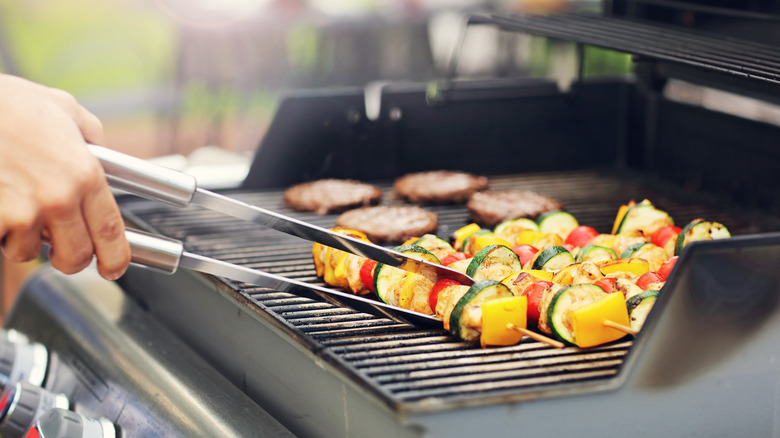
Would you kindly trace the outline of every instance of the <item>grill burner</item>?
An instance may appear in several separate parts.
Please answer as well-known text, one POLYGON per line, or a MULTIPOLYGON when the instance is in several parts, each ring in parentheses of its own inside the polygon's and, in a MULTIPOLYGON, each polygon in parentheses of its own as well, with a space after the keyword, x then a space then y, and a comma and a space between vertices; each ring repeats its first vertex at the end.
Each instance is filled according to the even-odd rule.
MULTIPOLYGON (((608 381, 617 374, 632 342, 624 341, 588 350, 569 348, 558 350, 526 338, 518 346, 484 349, 456 341, 443 330, 423 330, 385 318, 354 311, 337 303, 307 299, 222 279, 223 283, 238 294, 246 306, 253 307, 307 348, 334 365, 397 411, 421 412, 510 400, 519 400, 565 389, 571 385, 598 385, 608 381)), ((121 207, 130 221, 147 230, 183 240, 189 251, 327 287, 315 274, 311 254, 311 243, 198 208, 181 210, 138 199, 124 199, 121 207)), ((609 232, 618 206, 630 200, 650 199, 683 224, 697 217, 716 218, 728 226, 734 234, 752 233, 775 226, 769 218, 744 215, 723 205, 714 207, 698 194, 698 202, 652 178, 623 177, 594 170, 491 177, 491 188, 532 190, 558 198, 582 223, 591 225, 601 232, 609 232)), ((238 199, 326 227, 333 226, 335 217, 284 210, 280 190, 231 193, 238 199)), ((440 217, 439 236, 445 236, 469 222, 464 205, 428 207, 440 217)), ((390 184, 380 184, 389 194, 390 184)), ((396 202, 386 195, 385 203, 396 202)))

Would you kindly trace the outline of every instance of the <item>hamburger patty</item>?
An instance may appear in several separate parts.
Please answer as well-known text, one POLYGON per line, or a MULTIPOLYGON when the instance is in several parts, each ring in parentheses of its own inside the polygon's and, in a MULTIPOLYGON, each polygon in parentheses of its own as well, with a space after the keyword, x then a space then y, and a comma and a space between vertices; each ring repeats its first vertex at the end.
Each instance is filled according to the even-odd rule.
POLYGON ((415 206, 393 205, 385 205, 381 206, 364 207, 342 213, 336 220, 336 225, 358 230, 364 232, 373 243, 400 243, 412 237, 421 236, 428 233, 435 233, 438 227, 438 218, 436 214, 415 206))
POLYGON ((410 202, 422 204, 438 204, 461 203, 466 202, 473 193, 487 189, 489 180, 483 176, 478 176, 464 172, 440 170, 408 174, 397 179, 394 184, 394 192, 397 197, 409 200, 410 202))
POLYGON ((382 189, 376 186, 358 181, 334 179, 323 179, 300 184, 288 188, 284 193, 285 205, 291 208, 304 211, 312 211, 321 215, 333 212, 340 212, 356 207, 377 204, 382 198, 382 189))
POLYGON ((485 226, 492 227, 505 220, 523 217, 533 218, 547 211, 563 209, 563 204, 555 199, 534 192, 526 191, 505 190, 501 191, 491 191, 479 192, 472 195, 467 204, 469 215, 473 221, 485 226))

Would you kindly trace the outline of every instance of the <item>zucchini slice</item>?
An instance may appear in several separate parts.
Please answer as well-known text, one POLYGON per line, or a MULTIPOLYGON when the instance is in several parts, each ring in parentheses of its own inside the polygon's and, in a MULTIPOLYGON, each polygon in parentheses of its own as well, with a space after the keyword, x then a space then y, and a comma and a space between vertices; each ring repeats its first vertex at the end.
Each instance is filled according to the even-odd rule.
POLYGON ((556 234, 565 239, 571 231, 579 226, 577 219, 569 212, 556 210, 543 213, 537 218, 537 223, 540 231, 544 233, 549 233, 556 234))
POLYGON ((547 323, 553 335, 560 340, 572 344, 576 344, 574 336, 574 331, 571 316, 571 312, 576 309, 599 300, 607 296, 603 289, 595 284, 586 283, 566 287, 558 291, 553 297, 547 310, 547 323))
POLYGON ((675 224, 672 218, 667 212, 656 208, 648 199, 643 201, 629 208, 623 217, 621 222, 617 229, 616 234, 622 234, 634 231, 641 231, 644 235, 649 236, 655 231, 664 226, 675 224))
POLYGON ((596 245, 587 245, 581 249, 576 258, 576 262, 583 262, 588 261, 596 263, 603 261, 617 259, 617 255, 613 249, 604 246, 596 245))
POLYGON ((455 252, 454 249, 450 243, 434 234, 425 234, 411 244, 424 248, 435 255, 439 260, 446 256, 455 252))
POLYGON ((556 245, 548 247, 538 253, 530 269, 552 272, 557 271, 576 262, 573 256, 565 247, 556 245))
POLYGON ((635 254, 637 254, 643 249, 653 247, 657 247, 651 243, 647 242, 639 242, 631 245, 622 252, 620 258, 628 258, 635 257, 635 254))
POLYGON ((679 255, 687 244, 693 241, 721 239, 731 237, 729 230, 722 224, 718 222, 701 219, 699 218, 692 221, 684 227, 677 237, 675 255, 679 255))
POLYGON ((483 280, 475 283, 468 290, 457 302, 454 307, 449 320, 450 330, 453 335, 462 340, 469 342, 473 342, 479 340, 481 335, 482 313, 481 307, 482 303, 493 299, 514 296, 506 285, 493 280, 483 280))
POLYGON ((639 331, 643 325, 649 312, 655 303, 659 292, 658 290, 646 290, 629 298, 626 302, 629 314, 630 326, 633 330, 639 331))
POLYGON ((507 246, 495 244, 487 246, 478 252, 471 260, 465 273, 477 281, 489 279, 499 281, 511 273, 523 269, 518 255, 507 246))

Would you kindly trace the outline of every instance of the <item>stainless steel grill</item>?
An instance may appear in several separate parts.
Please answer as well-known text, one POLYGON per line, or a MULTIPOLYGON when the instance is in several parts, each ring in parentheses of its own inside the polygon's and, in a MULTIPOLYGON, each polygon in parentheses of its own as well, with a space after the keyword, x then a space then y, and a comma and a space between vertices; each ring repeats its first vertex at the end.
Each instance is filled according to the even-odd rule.
MULTIPOLYGON (((396 411, 425 411, 511 400, 519 400, 570 385, 578 385, 611 379, 618 373, 632 342, 624 341, 599 348, 584 350, 573 348, 558 350, 527 338, 515 347, 483 349, 456 341, 443 330, 424 330, 386 318, 354 311, 337 303, 321 302, 226 280, 221 280, 244 299, 246 306, 255 307, 278 323, 308 349, 331 361, 352 380, 359 381, 396 411)), ((122 206, 131 221, 149 230, 185 240, 185 245, 190 251, 324 286, 314 272, 310 243, 199 209, 171 209, 146 201, 127 200, 122 206)), ((682 223, 697 217, 717 217, 738 235, 768 229, 772 219, 731 214, 722 206, 707 205, 701 198, 694 204, 667 189, 658 181, 624 178, 594 171, 565 172, 492 177, 492 188, 533 190, 556 197, 584 224, 590 224, 603 232, 609 232, 619 205, 633 199, 650 199, 682 223)), ((320 216, 285 210, 280 191, 233 193, 241 200, 327 227, 334 226, 335 215, 320 216)), ((429 207, 440 216, 439 235, 446 237, 454 230, 468 223, 465 205, 429 207)), ((388 194, 384 202, 394 202, 388 194)))

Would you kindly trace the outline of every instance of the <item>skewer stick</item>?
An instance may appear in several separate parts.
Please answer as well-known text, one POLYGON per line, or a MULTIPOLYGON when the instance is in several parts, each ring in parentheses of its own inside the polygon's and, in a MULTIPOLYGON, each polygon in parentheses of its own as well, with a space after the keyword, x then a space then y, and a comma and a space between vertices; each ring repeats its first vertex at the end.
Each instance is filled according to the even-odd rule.
POLYGON ((510 323, 506 325, 508 329, 514 330, 540 342, 542 342, 556 348, 561 348, 565 347, 565 344, 527 329, 522 327, 517 326, 510 323))
POLYGON ((630 327, 620 324, 617 323, 610 320, 606 320, 602 323, 606 326, 634 336, 638 333, 638 331, 633 329, 630 327))

